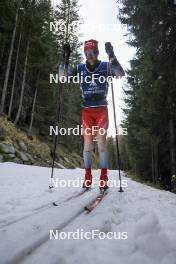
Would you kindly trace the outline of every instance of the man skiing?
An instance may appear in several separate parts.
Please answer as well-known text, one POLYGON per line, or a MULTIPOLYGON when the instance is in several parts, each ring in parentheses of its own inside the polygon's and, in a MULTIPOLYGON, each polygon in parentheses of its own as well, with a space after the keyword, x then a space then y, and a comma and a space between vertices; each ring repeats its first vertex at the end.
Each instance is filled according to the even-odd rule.
MULTIPOLYGON (((103 62, 98 59, 99 52, 98 45, 98 41, 92 39, 85 42, 84 49, 86 60, 85 64, 78 64, 74 70, 69 67, 68 76, 78 76, 83 78, 83 81, 80 82, 80 87, 82 94, 82 121, 84 144, 83 157, 84 161, 85 175, 83 186, 83 188, 90 188, 92 183, 92 174, 91 170, 92 164, 93 139, 94 131, 96 131, 96 138, 98 143, 99 159, 101 172, 100 173, 100 180, 99 185, 100 189, 108 189, 108 177, 107 173, 108 163, 108 156, 106 142, 107 132, 109 120, 108 119, 107 97, 108 89, 108 77, 116 77, 120 78, 125 74, 123 69, 115 57, 112 45, 110 43, 106 43, 106 51, 109 57, 109 62, 103 62)), ((61 64, 60 67, 59 75, 63 77, 63 64, 61 64)), ((70 52, 68 45, 65 45, 65 49, 64 52, 70 52)))

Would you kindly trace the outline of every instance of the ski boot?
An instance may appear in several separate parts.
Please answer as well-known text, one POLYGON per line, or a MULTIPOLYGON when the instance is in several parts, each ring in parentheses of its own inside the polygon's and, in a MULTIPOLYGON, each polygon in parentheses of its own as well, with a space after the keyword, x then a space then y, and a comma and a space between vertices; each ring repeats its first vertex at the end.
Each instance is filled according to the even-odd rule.
POLYGON ((107 184, 108 181, 107 170, 106 168, 102 168, 101 171, 100 179, 99 184, 100 191, 105 191, 109 188, 107 184))
POLYGON ((86 173, 85 171, 85 176, 84 180, 83 185, 82 187, 88 189, 90 189, 92 184, 92 179, 91 168, 85 169, 86 173))

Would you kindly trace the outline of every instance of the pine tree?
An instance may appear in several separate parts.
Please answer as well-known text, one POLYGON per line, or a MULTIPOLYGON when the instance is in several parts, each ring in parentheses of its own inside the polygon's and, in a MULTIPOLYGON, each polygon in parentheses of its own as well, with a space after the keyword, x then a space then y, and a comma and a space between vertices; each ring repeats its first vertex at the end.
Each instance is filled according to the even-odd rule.
POLYGON ((176 39, 176 32, 174 24, 176 11, 173 6, 168 4, 168 1, 162 0, 158 5, 158 1, 134 0, 123 0, 118 2, 121 4, 119 17, 122 23, 128 26, 129 34, 129 44, 136 47, 136 56, 131 62, 131 68, 128 73, 128 82, 125 88, 125 94, 126 108, 124 111, 126 115, 125 123, 128 129, 128 135, 124 141, 128 148, 128 152, 130 163, 130 167, 141 177, 155 182, 161 180, 165 185, 169 186, 171 182, 171 175, 175 174, 175 154, 176 148, 174 135, 175 135, 176 120, 175 109, 175 96, 176 90, 174 85, 176 76, 175 73, 175 47, 174 42, 176 39))
MULTIPOLYGON (((51 5, 51 1, 45 0, 25 0, 19 1, 15 0, 9 1, 1 0, 0 5, 0 49, 0 65, 1 69, 0 82, 0 98, 3 103, 1 104, 4 114, 8 114, 10 119, 19 126, 30 132, 31 136, 34 133, 50 144, 51 140, 49 136, 49 126, 53 124, 56 114, 57 102, 56 98, 59 96, 60 84, 49 83, 50 73, 58 74, 58 65, 61 61, 62 48, 66 37, 64 31, 60 35, 60 31, 56 32, 50 31, 50 22, 69 23, 68 32, 68 40, 73 51, 69 62, 73 65, 80 62, 81 58, 79 49, 81 45, 78 38, 79 35, 78 26, 80 22, 78 1, 74 0, 70 0, 70 16, 68 22, 68 5, 69 1, 62 1, 55 11, 51 5), (16 23, 16 31, 13 46, 13 50, 11 49, 12 37, 15 23, 15 17, 18 11, 18 23, 16 23), (23 13, 19 12, 19 8, 24 8, 23 13), (10 68, 8 62, 10 54, 10 68), (8 70, 8 79, 6 73, 8 70)), ((63 127, 73 127, 80 123, 80 93, 78 85, 66 85, 66 89, 64 89, 64 103, 63 108, 64 110, 63 127)), ((70 136, 68 145, 68 137, 62 137, 62 144, 71 149, 75 148, 75 152, 81 152, 81 142, 80 137, 74 137, 70 136)))

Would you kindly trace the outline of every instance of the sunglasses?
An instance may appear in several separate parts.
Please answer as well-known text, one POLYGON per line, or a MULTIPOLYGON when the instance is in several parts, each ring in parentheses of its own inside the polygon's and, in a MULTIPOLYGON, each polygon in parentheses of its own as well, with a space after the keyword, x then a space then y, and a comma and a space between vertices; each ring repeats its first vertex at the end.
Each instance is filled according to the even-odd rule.
POLYGON ((98 50, 94 49, 89 49, 85 51, 85 54, 86 58, 92 58, 97 57, 99 53, 98 50))

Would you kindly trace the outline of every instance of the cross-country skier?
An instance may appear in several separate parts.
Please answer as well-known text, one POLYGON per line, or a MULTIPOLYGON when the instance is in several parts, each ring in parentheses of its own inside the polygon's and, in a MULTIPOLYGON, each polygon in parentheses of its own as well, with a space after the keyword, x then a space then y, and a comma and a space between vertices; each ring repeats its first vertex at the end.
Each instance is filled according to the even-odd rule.
MULTIPOLYGON (((106 51, 109 56, 110 62, 105 62, 98 60, 99 51, 98 46, 98 42, 92 39, 91 40, 85 41, 84 50, 86 62, 82 64, 78 64, 76 68, 73 69, 69 67, 68 76, 79 76, 81 81, 80 82, 80 86, 82 93, 82 121, 84 142, 83 159, 84 159, 85 175, 83 186, 83 188, 87 188, 91 187, 92 181, 92 174, 91 170, 92 164, 93 136, 95 129, 96 131, 96 136, 98 143, 99 159, 101 172, 100 175, 100 184, 99 182, 100 189, 107 189, 108 187, 107 181, 108 181, 107 171, 108 165, 108 158, 106 141, 108 125, 108 106, 107 98, 108 86, 108 82, 107 78, 111 76, 120 78, 125 74, 123 69, 116 58, 113 49, 112 45, 106 45, 106 51)), ((62 63, 60 66, 59 77, 63 76, 63 69, 64 65, 62 63)), ((64 45, 64 52, 70 52, 68 45, 64 45)))

